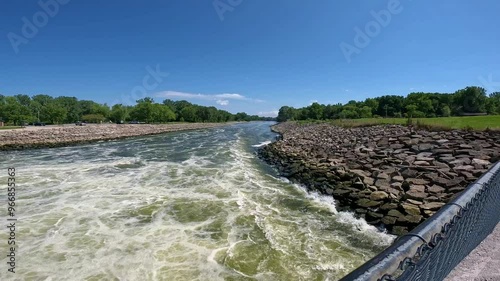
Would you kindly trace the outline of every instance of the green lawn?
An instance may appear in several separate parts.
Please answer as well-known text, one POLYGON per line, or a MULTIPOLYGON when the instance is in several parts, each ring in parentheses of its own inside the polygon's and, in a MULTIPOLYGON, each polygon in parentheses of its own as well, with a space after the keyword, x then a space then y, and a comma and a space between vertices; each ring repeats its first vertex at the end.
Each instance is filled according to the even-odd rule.
MULTIPOLYGON (((415 118, 412 120, 414 125, 439 129, 466 129, 483 130, 488 128, 491 129, 500 129, 500 115, 490 115, 486 116, 476 116, 454 117, 423 118, 415 118)), ((338 126, 349 127, 368 126, 382 124, 392 124, 407 125, 407 118, 363 118, 361 119, 343 119, 328 121, 330 123, 338 126)))
POLYGON ((0 127, 0 130, 13 129, 19 129, 23 127, 19 126, 2 126, 4 127, 0 127))

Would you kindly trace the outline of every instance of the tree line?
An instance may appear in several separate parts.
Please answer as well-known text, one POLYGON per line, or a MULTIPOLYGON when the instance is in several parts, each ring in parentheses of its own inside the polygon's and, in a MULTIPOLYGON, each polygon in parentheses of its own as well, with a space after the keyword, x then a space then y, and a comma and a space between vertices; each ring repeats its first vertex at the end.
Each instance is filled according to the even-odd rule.
POLYGON ((289 120, 306 120, 310 119, 315 120, 346 119, 390 117, 407 117, 411 118, 440 117, 489 114, 493 115, 500 114, 500 92, 496 92, 492 93, 488 96, 484 88, 474 86, 470 86, 452 93, 431 93, 417 92, 408 94, 406 97, 397 95, 387 95, 374 98, 368 98, 363 101, 356 101, 352 100, 345 104, 330 104, 326 105, 317 103, 313 103, 307 107, 295 108, 288 106, 284 106, 280 108, 277 119, 280 123, 289 120))
POLYGON ((31 97, 27 95, 20 94, 12 96, 6 96, 0 95, 0 120, 10 125, 21 125, 27 123, 43 122, 47 124, 53 124, 72 123, 78 121, 83 121, 92 123, 111 122, 116 123, 134 121, 148 123, 187 122, 218 122, 241 121, 265 121, 274 120, 273 118, 250 115, 242 112, 235 114, 212 107, 197 105, 184 100, 176 101, 166 99, 161 103, 157 103, 151 98, 147 97, 136 101, 136 105, 129 105, 117 104, 110 106, 89 100, 79 100, 75 97, 60 96, 54 97, 47 95, 35 95, 31 97))

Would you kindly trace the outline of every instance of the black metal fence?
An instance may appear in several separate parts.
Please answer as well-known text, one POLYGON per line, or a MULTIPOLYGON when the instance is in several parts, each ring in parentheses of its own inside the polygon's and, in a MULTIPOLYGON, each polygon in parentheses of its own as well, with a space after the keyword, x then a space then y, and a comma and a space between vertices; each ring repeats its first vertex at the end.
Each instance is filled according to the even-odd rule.
POLYGON ((475 182, 467 187, 456 199, 444 206, 435 214, 408 234, 400 237, 387 249, 345 277, 340 281, 360 280, 379 280, 383 281, 396 280, 442 280, 483 240, 491 233, 500 220, 500 161, 475 182))

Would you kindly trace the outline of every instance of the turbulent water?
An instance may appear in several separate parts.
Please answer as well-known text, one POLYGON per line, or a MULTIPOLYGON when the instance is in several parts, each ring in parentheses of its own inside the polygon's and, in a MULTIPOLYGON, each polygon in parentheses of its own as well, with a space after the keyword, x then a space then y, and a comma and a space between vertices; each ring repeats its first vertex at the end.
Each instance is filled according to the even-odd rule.
MULTIPOLYGON (((8 273, 6 267, 7 229, 1 231, 0 238, 3 260, 0 275, 0 280, 288 280, 336 280, 378 253, 392 241, 392 237, 380 232, 348 213, 337 213, 332 198, 309 194, 300 187, 277 177, 273 170, 259 160, 255 154, 256 149, 274 139, 275 135, 268 130, 270 123, 257 122, 196 131, 173 133, 72 147, 0 153, 0 166, 3 170, 0 181, 6 183, 7 166, 16 167, 18 219, 17 226, 18 253, 15 274, 8 273)), ((2 188, 1 202, 6 202, 6 188, 2 188)))

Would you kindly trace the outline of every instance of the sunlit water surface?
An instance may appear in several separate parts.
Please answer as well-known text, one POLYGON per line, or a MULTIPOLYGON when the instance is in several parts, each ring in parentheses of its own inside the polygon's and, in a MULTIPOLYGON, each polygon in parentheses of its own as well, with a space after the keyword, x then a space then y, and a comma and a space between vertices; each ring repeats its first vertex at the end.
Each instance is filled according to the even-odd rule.
MULTIPOLYGON (((204 130, 173 133, 72 147, 14 152, 0 152, 0 165, 3 170, 0 181, 6 183, 7 166, 16 167, 18 184, 17 205, 18 222, 17 235, 18 245, 16 275, 8 274, 6 270, 0 271, 0 280, 274 280, 337 280, 379 252, 392 242, 393 237, 380 232, 348 213, 337 213, 332 198, 307 193, 300 187, 277 177, 273 171, 256 157, 255 152, 258 146, 268 143, 276 137, 269 129, 270 123, 258 122, 204 130)), ((0 240, 7 241, 7 231, 1 231, 0 240)), ((0 198, 6 202, 4 192, 0 198)), ((6 241, 1 247, 6 251, 6 241)))

